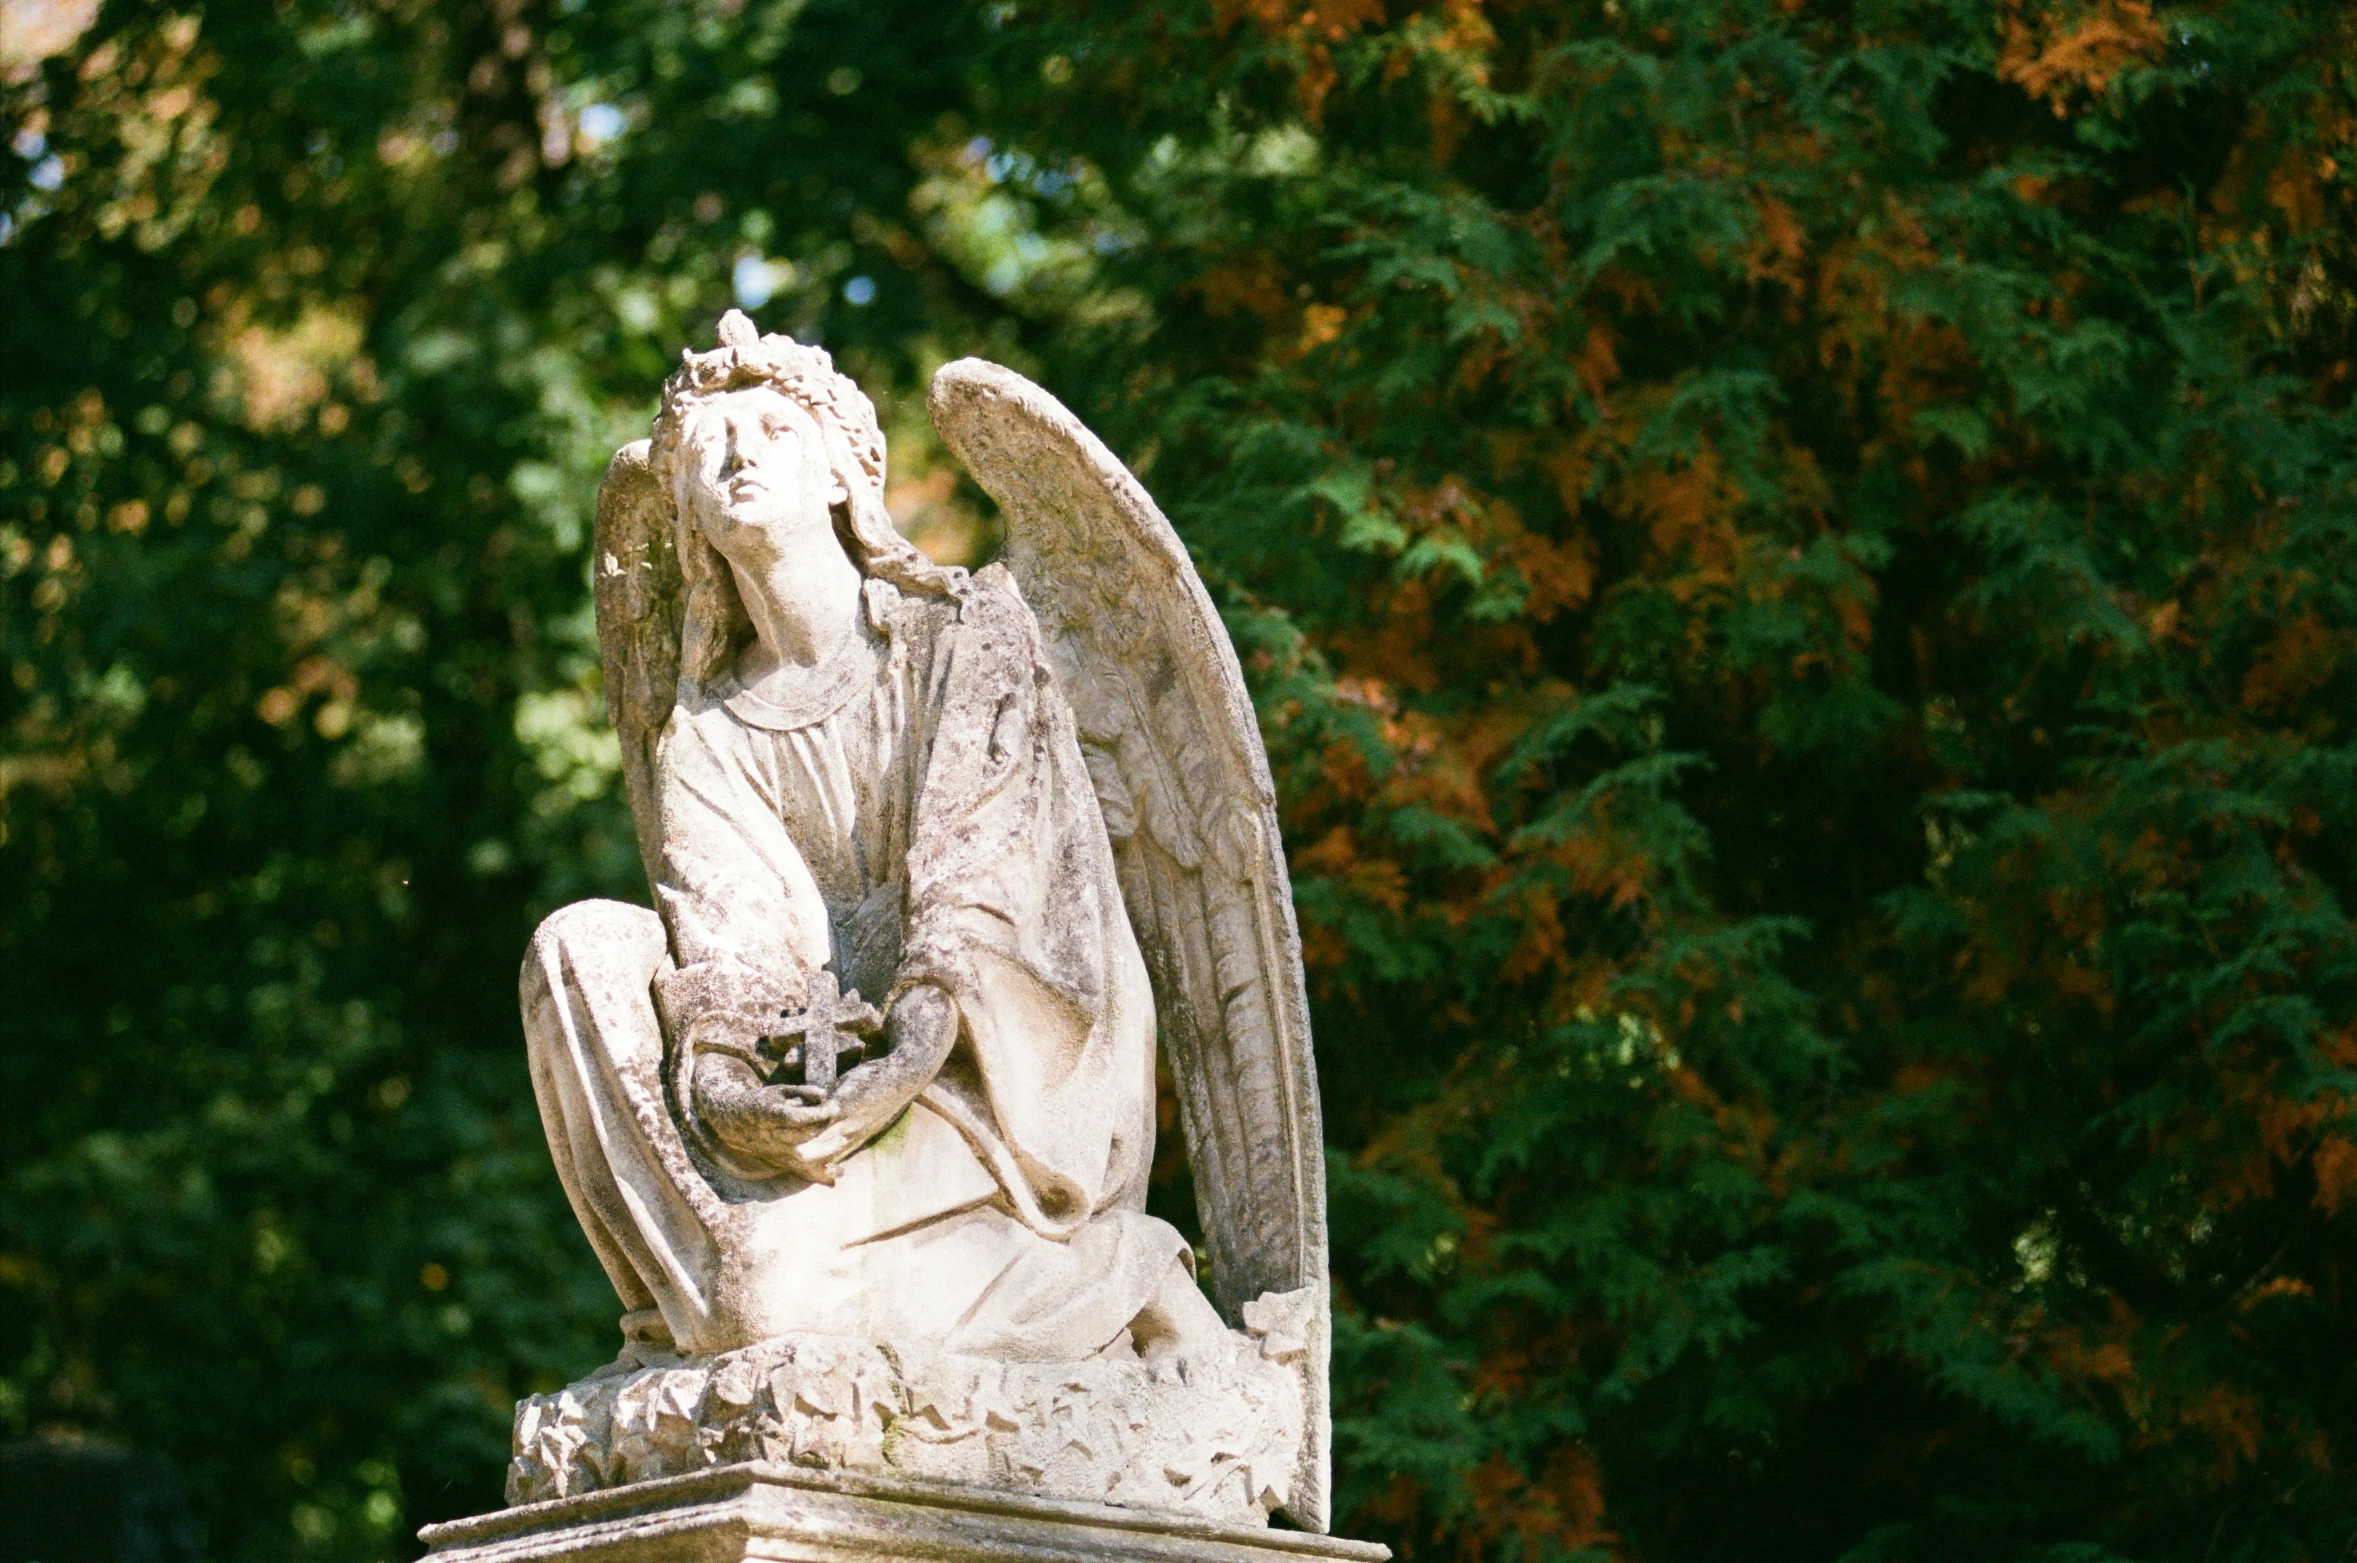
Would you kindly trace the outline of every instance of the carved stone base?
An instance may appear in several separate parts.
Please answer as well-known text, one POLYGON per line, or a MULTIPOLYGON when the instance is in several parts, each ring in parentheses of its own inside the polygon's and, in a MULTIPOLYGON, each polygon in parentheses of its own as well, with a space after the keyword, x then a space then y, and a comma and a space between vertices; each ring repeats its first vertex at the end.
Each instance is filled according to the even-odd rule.
POLYGON ((512 1504, 568 1497, 713 1467, 762 1460, 809 1470, 854 1471, 967 1484, 1014 1493, 1168 1511, 1229 1523, 1258 1524, 1290 1499, 1305 1425, 1298 1332, 1263 1327, 1188 1354, 1141 1358, 1127 1347, 1072 1364, 1033 1364, 897 1350, 841 1336, 784 1337, 721 1355, 618 1363, 562 1391, 518 1403, 507 1496, 512 1504))
POLYGON ((873 1563, 877 1560, 933 1560, 937 1563, 1339 1563, 1386 1563, 1391 1553, 1380 1545, 1249 1526, 1234 1526, 1107 1505, 1024 1497, 906 1479, 753 1464, 707 1470, 427 1527, 420 1534, 432 1563, 714 1563, 873 1563))

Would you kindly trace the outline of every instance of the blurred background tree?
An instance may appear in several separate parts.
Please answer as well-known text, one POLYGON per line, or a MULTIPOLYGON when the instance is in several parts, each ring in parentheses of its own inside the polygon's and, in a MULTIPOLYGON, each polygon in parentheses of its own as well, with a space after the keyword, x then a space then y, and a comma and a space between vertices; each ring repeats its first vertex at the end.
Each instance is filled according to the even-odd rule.
POLYGON ((2357 539, 2349 386, 2357 31, 2343 6, 2078 0, 1087 4, 569 3, 6 4, 0 184, 0 1091, 0 1432, 113 1437, 173 1458, 222 1558, 404 1555, 416 1523, 496 1504, 509 1403, 606 1357, 615 1307, 555 1188, 522 1069, 511 973, 535 916, 579 894, 641 895, 599 703, 586 593, 588 505, 604 456, 644 425, 669 357, 730 303, 829 346, 886 404, 896 516, 942 558, 986 556, 990 529, 923 429, 925 372, 971 350, 1038 374, 1133 460, 1190 542, 1246 656, 1279 772, 1314 986, 1336 1191, 1341 1527, 1419 1557, 2344 1559, 2356 1530, 2357 943, 2350 930, 2357 539))

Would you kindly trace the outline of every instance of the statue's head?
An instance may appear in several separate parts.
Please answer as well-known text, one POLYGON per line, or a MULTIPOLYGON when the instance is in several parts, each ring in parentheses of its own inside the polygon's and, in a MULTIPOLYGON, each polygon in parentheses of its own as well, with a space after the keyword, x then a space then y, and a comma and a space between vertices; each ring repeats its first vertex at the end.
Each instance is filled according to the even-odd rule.
POLYGON ((835 370, 826 351, 779 335, 760 336, 745 315, 731 309, 720 322, 718 348, 707 353, 683 352, 681 366, 666 382, 652 438, 652 466, 674 517, 674 537, 686 590, 681 671, 698 684, 726 671, 751 629, 728 555, 782 541, 778 534, 802 527, 827 526, 862 575, 925 594, 944 591, 952 573, 932 564, 894 529, 883 503, 885 443, 872 402, 853 381, 835 370))

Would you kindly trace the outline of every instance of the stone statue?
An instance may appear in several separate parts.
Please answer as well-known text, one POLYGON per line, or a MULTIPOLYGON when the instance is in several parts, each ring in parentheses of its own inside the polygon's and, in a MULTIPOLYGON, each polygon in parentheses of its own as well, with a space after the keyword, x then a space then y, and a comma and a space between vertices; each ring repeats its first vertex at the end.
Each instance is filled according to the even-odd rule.
POLYGON ((683 354, 649 439, 618 453, 599 493, 594 585, 608 700, 656 910, 591 901, 555 913, 535 936, 521 982, 533 1078, 559 1175, 624 1307, 622 1354, 589 1380, 519 1406, 510 1502, 567 1495, 744 1460, 915 1476, 1259 1523, 1276 1508, 1306 1530, 1325 1528, 1327 1288, 1319 1118, 1297 939, 1266 762, 1233 650, 1179 541, 1135 478, 1063 406, 1016 373, 972 359, 942 369, 929 398, 936 427, 1004 512, 1005 559, 974 574, 933 564, 896 533, 882 505, 885 447, 872 405, 820 352, 729 313, 714 352, 683 354), (1154 1144, 1158 1027, 1192 1158, 1216 1309, 1178 1232, 1143 1209, 1154 1144))

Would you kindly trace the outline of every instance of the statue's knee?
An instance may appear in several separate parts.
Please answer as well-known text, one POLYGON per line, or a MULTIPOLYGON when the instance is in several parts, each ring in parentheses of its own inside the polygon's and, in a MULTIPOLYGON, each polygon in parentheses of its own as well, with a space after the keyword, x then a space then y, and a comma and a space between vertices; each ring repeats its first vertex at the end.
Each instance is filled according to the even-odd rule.
POLYGON ((590 948, 647 953, 658 959, 666 940, 659 916, 648 908, 611 900, 600 899, 572 903, 550 914, 538 927, 532 942, 534 948, 554 951, 590 948))
POLYGON ((523 986, 528 1004, 536 988, 552 988, 561 982, 563 973, 598 972, 629 976, 641 982, 651 981, 667 950, 667 938, 660 918, 651 909, 610 900, 591 900, 566 905, 544 919, 533 936, 523 967, 523 986))

